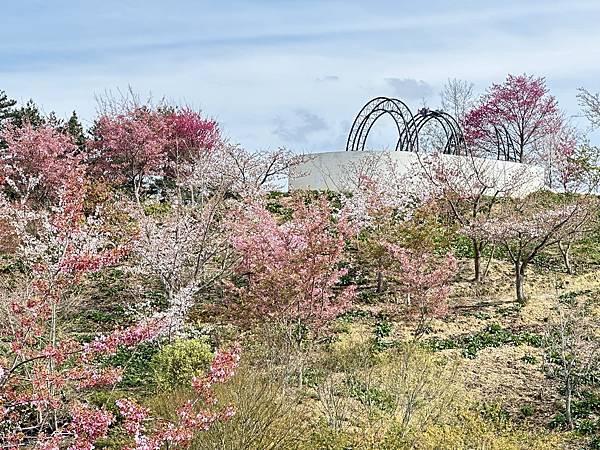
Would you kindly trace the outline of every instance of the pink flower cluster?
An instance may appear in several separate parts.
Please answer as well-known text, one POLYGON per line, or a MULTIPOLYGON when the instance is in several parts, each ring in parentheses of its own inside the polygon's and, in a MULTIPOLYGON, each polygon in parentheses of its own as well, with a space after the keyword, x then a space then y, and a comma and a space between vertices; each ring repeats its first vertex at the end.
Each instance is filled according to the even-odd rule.
POLYGON ((400 283, 400 291, 408 297, 402 312, 408 312, 414 314, 419 321, 418 328, 422 327, 426 320, 446 314, 448 305, 449 283, 451 279, 457 272, 457 260, 451 253, 440 259, 426 253, 418 253, 391 243, 384 243, 385 247, 394 260, 386 274, 400 283))
POLYGON ((353 230, 347 223, 343 215, 336 222, 331 207, 325 199, 315 200, 307 204, 299 197, 292 201, 292 218, 282 223, 260 203, 252 203, 245 206, 230 221, 233 232, 231 243, 242 258, 235 272, 246 279, 245 286, 234 290, 239 296, 241 302, 229 306, 230 310, 241 307, 239 319, 253 318, 258 320, 271 319, 289 323, 299 321, 317 327, 346 309, 354 294, 353 288, 336 290, 336 286, 346 273, 345 269, 339 267, 342 261, 345 240, 353 230))

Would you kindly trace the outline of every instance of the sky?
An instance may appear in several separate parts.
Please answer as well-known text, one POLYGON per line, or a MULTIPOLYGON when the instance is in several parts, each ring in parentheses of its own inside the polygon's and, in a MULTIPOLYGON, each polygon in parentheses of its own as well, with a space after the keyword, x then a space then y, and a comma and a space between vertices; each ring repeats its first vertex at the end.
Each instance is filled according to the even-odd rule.
MULTIPOLYGON (((75 109, 86 126, 90 126, 95 114, 97 96, 130 88, 142 96, 188 105, 219 121, 225 136, 253 151, 283 147, 300 152, 343 150, 353 118, 367 100, 377 96, 399 97, 415 110, 425 102, 432 107, 439 106, 439 92, 449 77, 471 81, 480 93, 493 82, 501 82, 509 73, 542 76, 566 113, 584 128, 576 98, 578 86, 600 92, 600 0, 413 1, 247 0, 243 1, 141 0, 64 1, 0 0, 0 89, 23 103, 31 98, 45 110, 66 117, 75 109)), ((394 144, 391 123, 376 124, 370 145, 386 148, 394 144)))

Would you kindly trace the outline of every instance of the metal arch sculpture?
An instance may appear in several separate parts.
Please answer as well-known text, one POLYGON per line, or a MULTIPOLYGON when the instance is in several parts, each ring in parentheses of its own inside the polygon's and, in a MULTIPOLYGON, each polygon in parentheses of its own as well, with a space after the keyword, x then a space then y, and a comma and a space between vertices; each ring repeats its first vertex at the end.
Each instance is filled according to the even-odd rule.
POLYGON ((410 132, 409 136, 410 140, 408 148, 415 152, 419 152, 420 148, 419 137, 420 132, 429 122, 434 121, 440 126, 444 133, 444 141, 442 153, 456 155, 466 155, 466 143, 460 126, 456 120, 449 114, 440 110, 430 110, 423 107, 414 118, 414 124, 409 128, 410 132))
POLYGON ((373 126, 378 119, 386 114, 392 116, 398 131, 398 139, 394 150, 419 152, 419 133, 426 124, 432 120, 436 121, 443 129, 446 137, 443 153, 460 155, 466 153, 466 146, 462 131, 456 120, 450 115, 442 111, 432 111, 424 108, 415 116, 404 102, 398 99, 383 97, 378 97, 365 104, 356 117, 351 127, 346 146, 346 151, 363 151, 369 134, 373 126))
POLYGON ((412 113, 406 104, 400 100, 386 97, 377 97, 365 104, 356 117, 351 128, 346 147, 346 151, 363 151, 368 136, 373 126, 378 119, 387 114, 391 116, 397 128, 399 136, 395 149, 398 150, 407 139, 408 131, 412 123, 414 118, 412 113))
POLYGON ((498 125, 500 126, 493 125, 494 134, 495 140, 494 144, 497 150, 497 159, 501 160, 517 162, 521 162, 522 155, 520 155, 508 130, 504 125, 498 125))

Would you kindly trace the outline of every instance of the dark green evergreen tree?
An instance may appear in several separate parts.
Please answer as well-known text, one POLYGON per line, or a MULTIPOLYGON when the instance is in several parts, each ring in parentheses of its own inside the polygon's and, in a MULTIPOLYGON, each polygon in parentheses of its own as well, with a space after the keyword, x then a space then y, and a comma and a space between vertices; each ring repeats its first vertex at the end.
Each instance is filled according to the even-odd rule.
MULTIPOLYGON (((0 130, 2 129, 3 125, 14 117, 14 109, 13 109, 17 102, 13 99, 9 99, 7 95, 4 91, 0 90, 0 130)), ((0 138, 0 149, 5 148, 7 144, 0 138)))
POLYGON ((72 136, 74 142, 81 151, 85 151, 86 138, 83 127, 75 111, 73 111, 71 116, 63 128, 63 130, 72 136))
POLYGON ((29 124, 35 127, 39 127, 46 124, 47 120, 41 112, 39 108, 33 101, 34 100, 29 100, 25 105, 14 111, 12 121, 14 125, 20 128, 27 124, 29 124))
POLYGON ((17 104, 16 100, 9 99, 5 91, 0 90, 0 128, 4 121, 12 117, 14 113, 13 107, 17 104))

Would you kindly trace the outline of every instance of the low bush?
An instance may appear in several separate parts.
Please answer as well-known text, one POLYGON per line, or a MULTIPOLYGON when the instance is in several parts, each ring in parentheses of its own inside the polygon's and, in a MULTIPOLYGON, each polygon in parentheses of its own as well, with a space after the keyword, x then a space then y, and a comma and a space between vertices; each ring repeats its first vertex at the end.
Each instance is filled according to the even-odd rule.
POLYGON ((157 385, 166 389, 172 389, 179 386, 184 386, 190 383, 194 376, 199 376, 207 370, 214 356, 210 345, 204 339, 182 339, 166 345, 159 350, 152 358, 151 364, 153 371, 154 379, 157 385))

